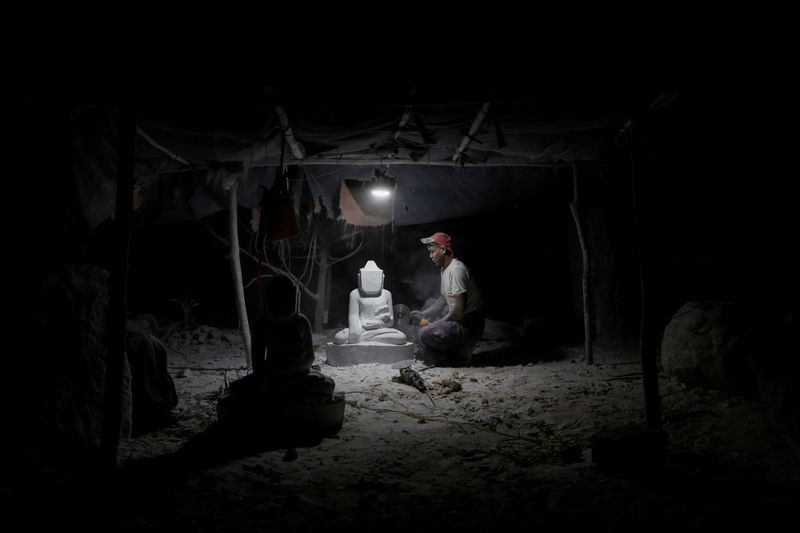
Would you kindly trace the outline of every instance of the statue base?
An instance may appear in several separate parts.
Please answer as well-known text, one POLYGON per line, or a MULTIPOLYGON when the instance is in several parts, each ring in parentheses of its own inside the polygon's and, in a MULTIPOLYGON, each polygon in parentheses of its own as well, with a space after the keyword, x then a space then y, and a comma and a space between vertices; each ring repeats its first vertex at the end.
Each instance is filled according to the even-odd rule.
POLYGON ((390 364, 414 358, 414 343, 408 342, 403 345, 394 345, 382 343, 367 342, 356 344, 345 344, 337 345, 328 341, 326 352, 328 364, 332 366, 347 366, 366 363, 375 363, 390 364))

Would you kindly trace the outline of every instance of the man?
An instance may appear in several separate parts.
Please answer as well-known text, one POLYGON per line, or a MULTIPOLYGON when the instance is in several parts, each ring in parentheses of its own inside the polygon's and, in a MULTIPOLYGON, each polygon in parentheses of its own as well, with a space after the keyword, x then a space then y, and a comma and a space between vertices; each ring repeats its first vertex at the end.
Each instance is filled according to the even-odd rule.
POLYGON ((418 335, 420 350, 418 357, 426 364, 440 364, 446 362, 459 362, 469 358, 475 343, 483 333, 485 322, 482 306, 483 302, 481 294, 474 280, 465 264, 455 257, 451 236, 442 232, 436 232, 432 236, 420 239, 427 247, 431 261, 441 269, 440 295, 436 301, 425 309, 413 311, 412 316, 421 319, 421 324, 429 323, 420 328, 418 335), (443 309, 446 309, 446 315, 437 319, 443 309))

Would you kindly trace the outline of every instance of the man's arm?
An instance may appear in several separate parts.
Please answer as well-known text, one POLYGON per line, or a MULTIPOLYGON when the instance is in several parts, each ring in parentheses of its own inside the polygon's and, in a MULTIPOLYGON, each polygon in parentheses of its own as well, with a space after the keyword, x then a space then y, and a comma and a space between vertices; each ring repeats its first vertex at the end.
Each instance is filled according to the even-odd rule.
POLYGON ((461 293, 454 296, 454 304, 447 315, 441 319, 443 320, 458 321, 462 320, 465 314, 465 309, 466 301, 465 294, 461 293))
POLYGON ((431 317, 435 316, 439 314, 446 304, 446 301, 443 295, 440 295, 438 299, 429 307, 420 311, 412 311, 412 316, 419 318, 431 317))

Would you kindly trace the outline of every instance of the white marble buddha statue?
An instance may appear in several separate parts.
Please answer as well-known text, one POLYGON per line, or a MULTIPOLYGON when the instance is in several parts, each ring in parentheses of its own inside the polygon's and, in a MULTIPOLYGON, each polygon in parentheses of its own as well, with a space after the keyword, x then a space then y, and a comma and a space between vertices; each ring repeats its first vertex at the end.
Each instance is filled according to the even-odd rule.
POLYGON ((349 298, 348 327, 335 334, 333 344, 357 344, 367 342, 401 345, 406 344, 407 340, 405 333, 392 327, 394 320, 393 305, 391 292, 383 288, 384 274, 374 261, 368 260, 365 266, 358 273, 358 288, 351 291, 349 298))

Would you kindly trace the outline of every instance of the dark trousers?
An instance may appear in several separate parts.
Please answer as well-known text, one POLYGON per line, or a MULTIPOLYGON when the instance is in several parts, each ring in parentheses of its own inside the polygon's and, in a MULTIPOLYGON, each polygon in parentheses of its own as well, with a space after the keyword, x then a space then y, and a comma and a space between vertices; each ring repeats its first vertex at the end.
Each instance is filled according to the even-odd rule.
POLYGON ((460 321, 439 321, 420 328, 418 334, 418 339, 421 350, 421 359, 427 363, 437 364, 446 361, 457 361, 467 359, 474 349, 475 342, 481 338, 486 323, 483 314, 480 309, 467 315, 460 321))

